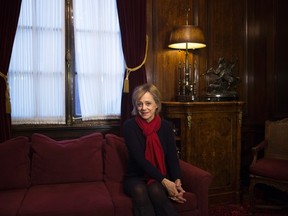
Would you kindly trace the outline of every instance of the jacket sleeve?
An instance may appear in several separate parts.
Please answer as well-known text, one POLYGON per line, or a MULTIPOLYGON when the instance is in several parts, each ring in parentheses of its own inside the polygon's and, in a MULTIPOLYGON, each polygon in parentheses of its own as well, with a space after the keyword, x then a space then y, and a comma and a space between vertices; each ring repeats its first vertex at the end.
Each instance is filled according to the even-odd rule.
POLYGON ((177 179, 181 179, 181 174, 178 157, 177 156, 177 152, 176 147, 175 138, 173 130, 171 126, 168 121, 164 121, 162 122, 163 128, 163 132, 160 136, 162 137, 163 141, 162 141, 165 146, 166 150, 166 166, 169 177, 171 181, 175 181, 177 179))

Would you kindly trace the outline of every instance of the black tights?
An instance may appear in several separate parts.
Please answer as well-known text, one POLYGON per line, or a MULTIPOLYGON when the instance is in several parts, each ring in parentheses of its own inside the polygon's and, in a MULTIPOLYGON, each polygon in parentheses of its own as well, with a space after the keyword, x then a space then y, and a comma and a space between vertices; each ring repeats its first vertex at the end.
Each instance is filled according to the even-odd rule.
POLYGON ((139 182, 138 184, 134 184, 132 189, 130 187, 130 191, 133 203, 133 211, 135 216, 177 216, 177 213, 172 203, 168 198, 165 188, 158 182, 154 182, 148 185, 145 183, 139 182))

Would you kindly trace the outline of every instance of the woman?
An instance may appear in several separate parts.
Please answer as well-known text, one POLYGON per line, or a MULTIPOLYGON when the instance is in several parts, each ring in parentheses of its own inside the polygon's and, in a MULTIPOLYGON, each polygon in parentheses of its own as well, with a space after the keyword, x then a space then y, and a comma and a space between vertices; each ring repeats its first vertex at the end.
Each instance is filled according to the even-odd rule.
POLYGON ((176 146, 174 140, 174 135, 171 127, 169 123, 158 116, 161 109, 160 94, 157 88, 151 84, 144 84, 135 89, 132 96, 133 109, 132 114, 136 116, 126 121, 124 125, 124 130, 125 142, 127 146, 129 154, 129 158, 128 167, 124 182, 124 191, 132 198, 134 215, 148 216, 159 215, 175 216, 177 213, 172 202, 184 203, 186 200, 183 196, 185 192, 181 185, 179 164, 176 151, 176 146))

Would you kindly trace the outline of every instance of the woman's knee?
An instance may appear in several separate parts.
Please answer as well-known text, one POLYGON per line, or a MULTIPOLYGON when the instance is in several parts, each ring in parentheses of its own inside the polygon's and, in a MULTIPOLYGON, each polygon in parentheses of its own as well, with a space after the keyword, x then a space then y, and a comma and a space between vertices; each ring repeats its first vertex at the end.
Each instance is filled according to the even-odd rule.
POLYGON ((148 187, 148 192, 150 197, 155 200, 160 200, 167 199, 167 193, 164 187, 158 182, 155 182, 151 183, 148 187))
POLYGON ((147 189, 145 184, 136 184, 138 185, 133 185, 135 186, 131 187, 131 192, 133 196, 140 196, 144 194, 147 194, 147 189))
POLYGON ((150 203, 149 193, 148 195, 148 193, 146 184, 139 184, 135 185, 132 185, 134 186, 130 189, 131 193, 131 197, 134 203, 138 205, 145 206, 150 203))

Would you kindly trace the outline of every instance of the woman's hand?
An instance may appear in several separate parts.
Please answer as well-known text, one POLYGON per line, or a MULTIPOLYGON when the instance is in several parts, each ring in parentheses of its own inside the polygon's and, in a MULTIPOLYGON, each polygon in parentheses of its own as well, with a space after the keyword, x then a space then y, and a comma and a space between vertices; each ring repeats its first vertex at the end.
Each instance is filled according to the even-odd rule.
POLYGON ((186 201, 186 200, 183 196, 183 195, 185 192, 182 187, 181 185, 181 181, 175 180, 177 181, 173 182, 165 178, 164 178, 161 183, 167 189, 169 196, 169 198, 176 202, 181 203, 187 202, 186 201))
POLYGON ((175 183, 165 178, 164 178, 161 183, 162 183, 163 186, 167 189, 169 196, 169 197, 173 197, 178 194, 178 189, 177 191, 176 185, 175 183))
POLYGON ((186 200, 183 196, 184 196, 185 190, 182 188, 182 184, 180 179, 177 179, 175 182, 176 188, 178 192, 178 194, 176 198, 178 199, 176 200, 182 203, 187 201, 186 200))

